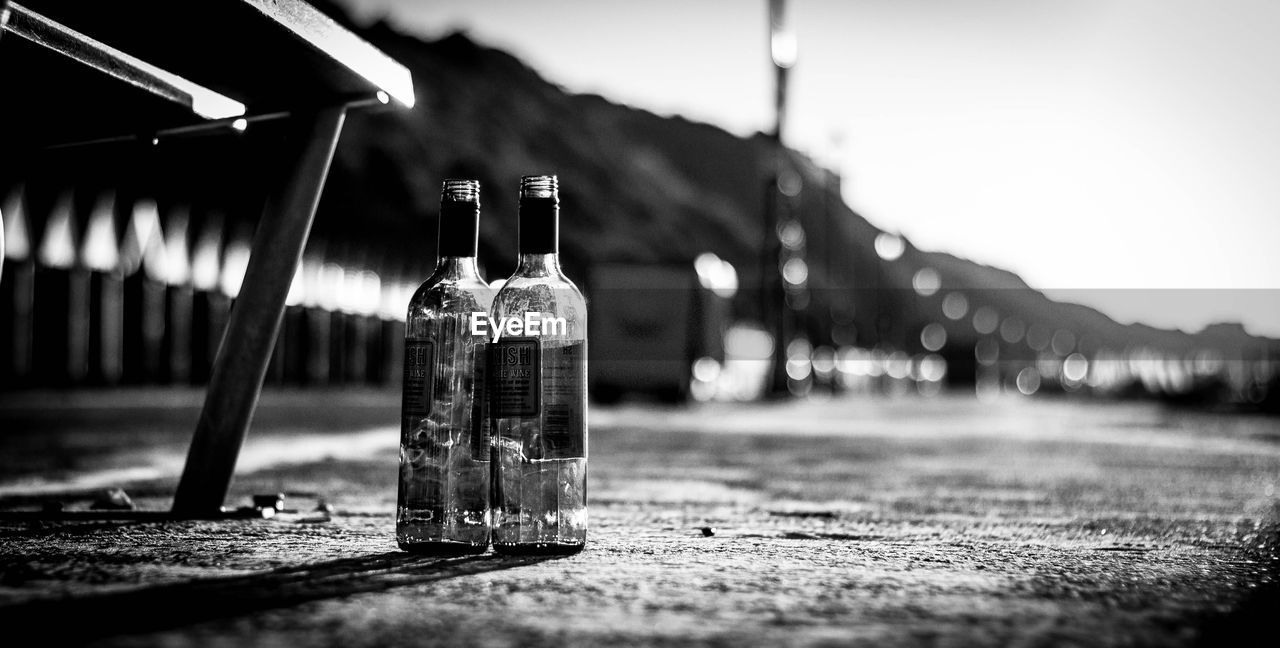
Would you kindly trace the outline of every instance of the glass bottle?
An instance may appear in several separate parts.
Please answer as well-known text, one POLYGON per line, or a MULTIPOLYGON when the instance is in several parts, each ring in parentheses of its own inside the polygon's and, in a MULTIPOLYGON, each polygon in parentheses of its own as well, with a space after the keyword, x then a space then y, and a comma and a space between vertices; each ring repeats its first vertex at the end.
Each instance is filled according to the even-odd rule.
POLYGON ((579 552, 585 545, 587 525, 586 492, 587 437, 586 346, 587 307, 582 293, 561 271, 558 254, 558 184, 555 176, 525 176, 521 182, 519 202, 519 264, 514 274, 507 280, 495 298, 492 318, 499 335, 490 339, 489 404, 494 438, 492 468, 493 539, 495 551, 506 554, 559 554, 579 552))
POLYGON ((400 548, 413 552, 448 554, 484 552, 489 542, 489 439, 484 388, 486 337, 471 334, 472 314, 489 312, 494 294, 478 273, 476 257, 480 204, 478 180, 449 180, 443 182, 440 210, 437 265, 433 274, 417 289, 409 304, 406 326, 399 483, 396 534, 400 548))

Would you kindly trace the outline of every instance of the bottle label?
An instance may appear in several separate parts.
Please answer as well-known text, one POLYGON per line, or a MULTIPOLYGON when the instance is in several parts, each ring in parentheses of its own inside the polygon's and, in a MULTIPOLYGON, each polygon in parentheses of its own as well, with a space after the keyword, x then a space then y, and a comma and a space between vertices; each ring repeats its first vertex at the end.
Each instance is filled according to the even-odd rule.
POLYGON ((430 416, 434 383, 434 343, 430 340, 411 339, 405 341, 402 412, 403 417, 425 417, 430 416))
POLYGON ((473 385, 471 417, 471 444, 472 460, 486 462, 490 460, 490 423, 488 414, 486 370, 488 345, 478 343, 475 348, 474 381, 473 385))
POLYGON ((489 359, 490 415, 495 418, 504 418, 518 416, 537 416, 540 411, 541 371, 539 342, 534 338, 505 338, 489 346, 489 359))
POLYGON ((555 459, 585 457, 585 342, 558 346, 543 347, 545 369, 542 389, 544 396, 542 427, 543 457, 555 459))

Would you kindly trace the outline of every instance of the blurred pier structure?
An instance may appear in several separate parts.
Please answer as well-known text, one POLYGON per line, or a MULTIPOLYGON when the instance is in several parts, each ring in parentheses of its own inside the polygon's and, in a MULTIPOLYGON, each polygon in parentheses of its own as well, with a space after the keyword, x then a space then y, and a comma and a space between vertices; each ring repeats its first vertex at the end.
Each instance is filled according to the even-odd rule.
MULTIPOLYGON (((0 379, 5 389, 140 385, 201 385, 207 381, 247 264, 255 211, 230 194, 195 190, 173 172, 148 189, 119 166, 107 173, 95 155, 77 155, 75 162, 5 186, 0 204, 6 232, 4 269, 0 279, 0 379)), ((1024 286, 961 288, 900 235, 874 234, 874 258, 857 260, 864 283, 853 289, 785 293, 813 300, 784 346, 787 381, 797 395, 840 392, 935 395, 946 389, 972 390, 978 396, 1067 393, 1165 398, 1258 407, 1275 400, 1279 364, 1273 350, 1195 345, 1195 337, 1177 332, 1132 331, 1130 345, 1097 342, 1101 334, 1124 329, 1086 308, 1069 309, 1077 321, 1024 316, 1027 298, 1047 299, 1024 286)), ((639 391, 666 400, 751 400, 767 392, 775 334, 744 316, 739 273, 730 263, 709 252, 689 265, 635 266, 600 264, 589 269, 593 313, 592 382, 604 400, 639 391)), ((400 236, 420 243, 392 245, 385 235, 362 241, 358 232, 322 224, 310 242, 292 284, 281 330, 267 376, 268 385, 304 387, 355 385, 398 387, 404 308, 434 258, 426 234, 403 231, 400 236)), ((206 171, 218 186, 252 186, 253 171, 206 171)), ((194 156, 172 166, 189 171, 194 156)))

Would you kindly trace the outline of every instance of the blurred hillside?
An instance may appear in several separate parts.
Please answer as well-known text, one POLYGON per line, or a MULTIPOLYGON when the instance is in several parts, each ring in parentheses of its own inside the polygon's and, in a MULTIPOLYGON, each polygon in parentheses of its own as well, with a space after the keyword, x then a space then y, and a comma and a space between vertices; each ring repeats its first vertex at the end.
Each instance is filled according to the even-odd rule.
MULTIPOLYGON (((708 250, 731 262, 741 274, 740 313, 754 314, 763 228, 762 202, 771 148, 767 137, 740 138, 714 126, 659 116, 595 96, 570 94, 507 53, 479 45, 461 33, 427 42, 382 24, 351 27, 413 70, 420 100, 415 110, 352 114, 321 211, 319 230, 326 239, 358 227, 361 237, 406 242, 423 251, 411 272, 424 277, 434 256, 434 219, 439 179, 449 176, 479 177, 484 188, 481 260, 489 277, 503 277, 514 268, 515 189, 522 174, 551 172, 561 177, 563 212, 563 255, 570 274, 584 277, 597 262, 688 262, 708 250)), ((1146 346, 1181 354, 1201 348, 1215 349, 1231 357, 1264 357, 1280 349, 1277 341, 1252 337, 1239 327, 1216 327, 1196 335, 1141 326, 1123 326, 1089 307, 1055 303, 1011 273, 941 253, 921 251, 889 234, 889 246, 902 245, 899 256, 877 254, 876 239, 884 234, 841 201, 837 178, 798 153, 788 152, 804 183, 797 210, 809 242, 810 336, 829 343, 830 323, 851 319, 851 341, 863 346, 886 344, 908 349, 919 346, 919 333, 930 321, 943 323, 953 346, 972 347, 982 335, 969 321, 984 306, 1001 320, 1019 319, 1005 338, 1017 341, 1038 326, 1052 332, 1067 330, 1075 342, 1067 348, 1088 354, 1146 346), (942 317, 942 300, 952 291, 963 291, 968 306, 958 318, 942 317)))

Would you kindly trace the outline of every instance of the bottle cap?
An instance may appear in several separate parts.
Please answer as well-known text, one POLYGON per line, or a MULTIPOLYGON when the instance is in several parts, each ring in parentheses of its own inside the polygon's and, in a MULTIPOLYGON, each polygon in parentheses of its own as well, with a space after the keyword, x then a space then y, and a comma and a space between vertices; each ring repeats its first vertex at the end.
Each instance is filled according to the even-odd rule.
POLYGON ((530 175, 521 177, 520 196, 521 200, 528 198, 550 199, 558 201, 558 180, 556 175, 530 175))

